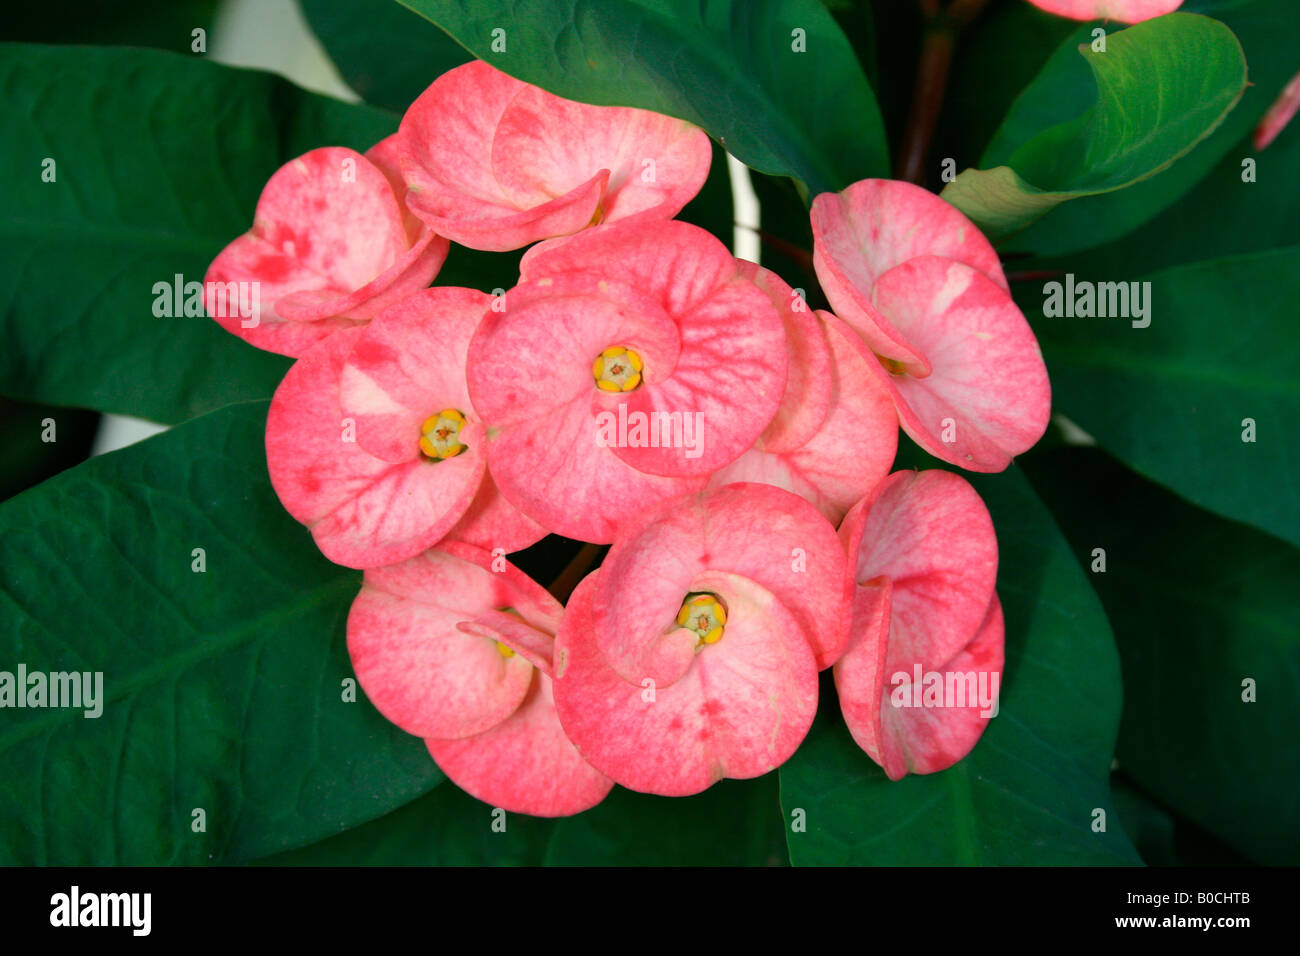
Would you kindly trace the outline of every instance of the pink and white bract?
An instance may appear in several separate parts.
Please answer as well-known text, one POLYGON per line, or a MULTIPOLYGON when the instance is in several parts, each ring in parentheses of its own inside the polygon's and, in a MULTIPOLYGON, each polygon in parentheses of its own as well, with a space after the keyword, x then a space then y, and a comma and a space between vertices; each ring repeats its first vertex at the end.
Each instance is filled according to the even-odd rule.
POLYGON ((904 431, 933 456, 974 471, 1001 471, 1044 434, 1050 414, 1050 384, 1035 336, 1011 298, 995 251, 974 225, 946 201, 915 185, 881 180, 863 180, 840 193, 819 195, 812 205, 815 269, 836 315, 859 336, 869 370, 890 390, 904 431))
POLYGON ((468 341, 492 298, 476 291, 449 287, 424 290, 389 308, 366 328, 341 331, 318 345, 292 367, 273 398, 267 425, 267 457, 272 484, 289 514, 309 527, 323 553, 336 563, 370 569, 410 558, 450 535, 462 541, 517 550, 543 537, 546 530, 523 516, 498 495, 486 470, 486 431, 470 400, 464 378, 468 341))
POLYGON ((390 720, 409 733, 423 737, 434 760, 453 782, 479 799, 507 810, 541 816, 567 816, 600 803, 613 784, 583 760, 560 728, 552 698, 551 653, 563 610, 555 599, 516 568, 484 550, 456 543, 447 543, 403 563, 368 571, 348 618, 348 649, 359 680, 369 699, 390 720))
POLYGON ((585 579, 571 598, 556 643, 556 704, 563 728, 589 762, 621 784, 635 790, 668 795, 697 793, 724 777, 747 778, 763 774, 785 762, 805 736, 817 708, 817 670, 839 656, 844 640, 840 586, 845 557, 831 526, 810 504, 787 492, 766 485, 738 484, 667 503, 616 542, 599 571, 585 579))
POLYGON ((722 243, 698 227, 676 221, 616 224, 536 247, 523 257, 520 284, 506 293, 504 310, 487 313, 470 346, 469 387, 475 406, 493 426, 488 450, 491 473, 502 493, 523 512, 552 531, 588 541, 611 542, 619 525, 646 508, 703 486, 710 474, 741 455, 769 425, 780 403, 786 380, 786 347, 782 321, 766 294, 743 275, 722 243))
POLYGON ((710 488, 741 481, 771 484, 793 492, 813 503, 827 519, 837 524, 849 507, 869 492, 889 473, 897 447, 898 420, 888 389, 880 383, 870 366, 876 364, 857 349, 854 334, 835 324, 830 313, 815 312, 778 276, 751 263, 741 263, 742 271, 767 292, 785 321, 790 361, 785 393, 773 421, 749 450, 711 476, 710 488))
POLYGON ((299 357, 315 343, 341 329, 357 326, 407 295, 429 285, 448 254, 448 241, 408 216, 400 187, 391 182, 391 140, 384 140, 364 156, 343 147, 315 149, 281 167, 267 183, 258 202, 252 229, 229 244, 210 265, 205 282, 205 306, 220 325, 259 348, 299 357), (256 282, 258 315, 241 316, 231 303, 240 301, 238 288, 256 282))
POLYGON ((408 109, 398 134, 402 173, 411 190, 409 201, 414 212, 438 232, 467 247, 491 251, 515 250, 540 239, 569 235, 593 224, 636 218, 671 219, 703 187, 712 158, 707 134, 686 122, 639 109, 585 105, 561 98, 513 78, 478 60, 451 70, 433 83, 408 109))
POLYGON ((1033 5, 1045 11, 1062 17, 1083 21, 1097 19, 1115 20, 1126 23, 1136 23, 1172 12, 1180 7, 1184 0, 1027 0, 1033 5))
POLYGON ((972 486, 953 472, 896 472, 847 514, 838 532, 849 554, 846 593, 850 617, 848 647, 833 669, 844 718, 856 743, 896 781, 907 773, 929 773, 947 768, 970 752, 994 712, 1003 664, 1004 629, 1001 607, 996 594, 997 545, 989 513, 972 486))

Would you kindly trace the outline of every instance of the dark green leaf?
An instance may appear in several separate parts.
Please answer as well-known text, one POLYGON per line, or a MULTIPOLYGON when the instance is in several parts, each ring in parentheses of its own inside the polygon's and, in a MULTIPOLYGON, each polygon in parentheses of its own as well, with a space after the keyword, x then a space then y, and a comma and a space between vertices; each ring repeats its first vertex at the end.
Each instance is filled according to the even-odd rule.
POLYGON ((1175 821, 1164 809, 1147 797, 1119 774, 1114 774, 1111 781, 1111 788, 1119 819, 1145 863, 1151 866, 1171 866, 1177 864, 1175 845, 1175 821))
POLYGON ((224 245, 249 228, 260 189, 278 166, 312 148, 333 143, 363 150, 396 128, 390 115, 306 93, 272 75, 220 67, 201 58, 130 49, 0 45, 0 169, 7 190, 0 220, 0 323, 0 388, 11 397, 125 413, 172 423, 233 402, 269 397, 289 361, 251 348, 204 317, 155 318, 155 283, 201 282, 207 266, 224 245), (54 161, 55 182, 42 181, 46 158, 54 161))
POLYGON ((365 102, 401 113, 438 75, 473 58, 468 52, 439 29, 393 0, 300 0, 306 18, 348 84, 365 102))
POLYGON ((265 402, 226 408, 119 452, 95 458, 0 505, 0 667, 10 672, 102 672, 102 716, 88 719, 81 708, 5 710, 0 735, 0 863, 77 865, 190 864, 243 861, 318 840, 387 812, 425 792, 441 777, 421 743, 388 723, 363 699, 347 703, 342 682, 353 677, 346 652, 344 624, 360 575, 325 562, 304 530, 286 515, 269 487, 263 453, 265 402), (195 809, 204 810, 206 831, 195 832, 195 809))
POLYGON ((1295 746, 1295 732, 1300 723, 1300 604, 1296 598, 1300 551, 1252 528, 1211 515, 1186 503, 1115 464, 1097 449, 1067 448, 1028 456, 1026 468, 1059 520, 1080 560, 1092 566, 1097 548, 1105 549, 1105 572, 1089 574, 1111 617, 1122 661, 1125 701, 1117 754, 1121 768, 1152 796, 1262 863, 1295 865, 1300 859, 1300 753, 1295 746), (1247 680, 1254 682, 1254 702, 1245 701, 1247 680))
MULTIPOLYGON (((1028 287, 1017 289, 1042 346, 1052 381, 1055 406, 1124 462, 1203 507, 1258 526, 1300 544, 1300 455, 1294 445, 1295 422, 1300 419, 1300 380, 1292 348, 1297 303, 1300 299, 1300 245, 1284 249, 1199 263, 1154 273, 1143 295, 1145 319, 1114 317, 1133 288, 1122 282, 1112 291, 1097 284, 1096 301, 1106 298, 1109 318, 1044 317, 1044 299, 1028 287), (1132 322, 1148 322, 1148 328, 1134 328, 1132 322)), ((1113 277, 1080 272, 1073 282, 1104 281, 1113 277)))
POLYGON ((271 865, 383 865, 396 866, 541 865, 564 866, 666 866, 783 865, 786 861, 775 774, 751 781, 725 781, 698 795, 686 798, 653 797, 616 788, 602 804, 581 814, 555 821, 499 812, 445 782, 433 792, 384 817, 314 845, 261 860, 271 865))
POLYGON ((558 821, 545 861, 550 865, 615 866, 760 866, 783 865, 786 861, 776 774, 768 774, 760 779, 744 781, 725 780, 701 794, 685 798, 656 797, 616 788, 603 803, 585 813, 558 821))
POLYGON ((614 0, 576 5, 568 0, 541 0, 525 5, 487 8, 474 0, 400 0, 435 23, 479 57, 510 74, 562 96, 589 103, 640 107, 683 118, 703 127, 740 160, 761 171, 796 178, 810 195, 842 188, 863 177, 888 174, 888 159, 880 115, 869 85, 846 38, 819 0, 789 0, 783 3, 736 0, 702 4, 689 0, 614 0), (802 31, 805 52, 796 52, 796 31, 802 31), (833 108, 810 108, 810 104, 833 104, 833 108))
POLYGON ((430 793, 385 816, 311 846, 269 857, 259 863, 283 866, 533 866, 542 864, 556 821, 515 814, 505 814, 465 794, 447 781, 430 793))
POLYGON ((974 483, 992 512, 1000 547, 998 586, 1006 617, 1006 663, 999 711, 972 753, 948 771, 893 782, 857 747, 844 726, 833 693, 825 694, 816 724, 798 753, 779 770, 787 826, 795 809, 806 810, 806 832, 787 832, 791 861, 797 865, 1128 864, 1139 860, 1118 824, 1096 833, 1092 828, 1096 809, 1115 816, 1107 783, 1121 700, 1118 661, 1106 616, 1063 537, 1018 470, 976 479, 974 483))

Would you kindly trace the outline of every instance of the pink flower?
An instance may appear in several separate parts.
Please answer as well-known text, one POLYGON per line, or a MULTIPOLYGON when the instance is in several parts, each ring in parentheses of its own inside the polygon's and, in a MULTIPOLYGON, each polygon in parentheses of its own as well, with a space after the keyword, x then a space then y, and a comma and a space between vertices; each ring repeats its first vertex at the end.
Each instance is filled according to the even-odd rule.
POLYGON ((816 273, 837 316, 859 336, 868 368, 890 390, 904 431, 930 453, 946 461, 976 471, 1000 471, 1043 436, 1050 413, 1050 386, 1035 336, 1008 293, 1006 281, 992 246, 966 217, 939 197, 908 183, 865 179, 840 193, 817 196, 811 210, 816 273))
POLYGON ((611 542, 620 524, 659 502, 702 487, 710 473, 741 455, 769 425, 780 403, 787 376, 782 320, 764 292, 743 275, 726 248, 706 231, 686 223, 641 221, 607 226, 537 246, 522 258, 520 284, 506 294, 504 309, 487 313, 471 344, 468 377, 473 404, 492 427, 488 448, 490 470, 502 493, 521 510, 553 532, 594 542, 611 542))
POLYGON ((1001 607, 996 594, 997 545, 989 512, 970 484, 953 473, 897 471, 850 511, 838 531, 849 556, 847 587, 850 615, 848 648, 834 666, 834 678, 845 720, 857 744, 896 781, 908 773, 930 773, 950 767, 972 749, 995 709, 1003 665, 1004 633, 1001 607))
POLYGON ((212 262, 205 279, 205 303, 210 315, 224 328, 260 348, 292 356, 302 355, 315 343, 337 331, 359 325, 408 294, 429 285, 447 256, 449 242, 408 215, 392 162, 392 137, 374 146, 365 156, 340 146, 313 150, 281 167, 266 184, 256 208, 252 230, 231 242, 212 262), (258 305, 251 315, 239 314, 240 289, 258 305))
POLYGON ((560 98, 513 78, 478 60, 452 70, 437 79, 409 108, 399 130, 403 175, 411 188, 410 207, 439 233, 471 248, 492 251, 516 249, 540 239, 572 234, 592 224, 632 218, 672 219, 699 190, 707 178, 712 150, 706 133, 683 121, 639 109, 585 105, 560 98))
POLYGON ((274 396, 267 422, 267 459, 272 483, 287 511, 310 528, 319 548, 331 561, 351 567, 371 568, 408 559, 448 536, 490 549, 518 550, 544 537, 545 530, 519 513, 499 495, 486 471, 486 434, 464 383, 468 341, 492 298, 472 290, 441 286, 414 293, 380 314, 368 327, 342 330, 314 347, 291 368, 274 396))
POLYGON ((348 648, 359 682, 378 710, 405 731, 424 738, 432 757, 452 782, 484 802, 510 811, 542 816, 575 814, 602 801, 613 782, 583 761, 560 727, 552 697, 551 662, 555 631, 563 615, 559 603, 517 568, 481 549, 449 541, 402 564, 368 570, 348 618, 348 648))
POLYGON ((556 639, 556 705, 563 728, 589 763, 630 789, 666 795, 696 794, 721 778, 754 778, 782 764, 804 738, 816 711, 819 666, 828 666, 841 652, 845 637, 842 587, 844 554, 831 525, 801 498, 767 485, 737 484, 703 494, 689 495, 661 506, 616 541, 600 569, 584 580, 571 598, 556 639))
POLYGON ((1259 151, 1266 149, 1290 122, 1300 108, 1300 73, 1297 73, 1289 82, 1258 124, 1253 132, 1253 148, 1259 151))
POLYGON ((898 419, 888 390, 873 373, 855 343, 855 336, 825 312, 812 312, 801 297, 776 275, 752 263, 740 262, 741 273, 755 281, 769 296, 784 319, 791 360, 784 397, 775 417, 753 447, 711 476, 709 488, 742 481, 770 484, 794 492, 814 504, 829 521, 837 524, 849 507, 871 491, 890 471, 897 447, 898 419))
POLYGON ((1183 0, 1028 0, 1035 6, 1049 13, 1076 20, 1110 19, 1128 23, 1135 23, 1172 12, 1182 4, 1183 0))

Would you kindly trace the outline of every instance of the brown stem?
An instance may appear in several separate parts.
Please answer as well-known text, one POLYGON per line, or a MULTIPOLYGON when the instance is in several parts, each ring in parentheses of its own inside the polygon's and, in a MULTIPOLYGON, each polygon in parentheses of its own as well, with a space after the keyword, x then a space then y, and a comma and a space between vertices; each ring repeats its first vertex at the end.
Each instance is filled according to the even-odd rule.
POLYGON ((898 178, 920 185, 925 183, 925 165, 934 131, 941 111, 957 35, 984 6, 988 0, 954 0, 946 9, 938 10, 933 0, 922 0, 921 7, 927 18, 912 101, 897 162, 898 178))
POLYGON ((917 71, 915 88, 902 143, 897 174, 900 179, 920 185, 925 181, 925 162, 942 103, 954 44, 954 35, 942 27, 930 25, 926 29, 917 71))
POLYGON ((564 603, 590 568, 603 553, 606 546, 586 542, 548 588, 549 593, 560 602, 564 603))
POLYGON ((777 236, 760 229, 757 233, 763 243, 786 256, 795 262, 809 275, 815 277, 815 270, 811 252, 777 236))

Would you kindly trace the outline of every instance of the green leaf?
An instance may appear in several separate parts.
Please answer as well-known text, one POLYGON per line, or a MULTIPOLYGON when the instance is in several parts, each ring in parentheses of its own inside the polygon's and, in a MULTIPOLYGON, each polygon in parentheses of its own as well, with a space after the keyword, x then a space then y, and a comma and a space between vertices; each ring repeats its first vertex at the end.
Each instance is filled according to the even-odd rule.
MULTIPOLYGON (((1294 339, 1295 302, 1300 300, 1300 245, 1283 249, 1177 267, 1146 276, 1145 319, 1044 317, 1044 300, 1028 289, 1016 289, 1042 347, 1052 381, 1055 406, 1129 466, 1207 509, 1261 527, 1293 543, 1300 543, 1300 457, 1294 445, 1295 422, 1300 419, 1300 382, 1293 353, 1285 345, 1294 339), (1147 328, 1133 328, 1134 322, 1150 321, 1147 328), (1242 440, 1253 427, 1254 441, 1242 440)), ((1112 317, 1131 286, 1119 282, 1114 300, 1104 289, 1112 317)), ((1079 273, 1073 283, 1104 281, 1110 276, 1079 273)))
POLYGON ((447 781, 430 793, 385 816, 312 845, 256 861, 267 866, 537 866, 542 864, 557 821, 501 812, 464 793, 447 781))
POLYGON ((270 397, 289 360, 251 348, 204 316, 155 318, 155 283, 201 282, 207 266, 224 245, 249 228, 260 189, 279 165, 312 148, 333 144, 365 149, 396 128, 390 115, 306 93, 272 75, 221 67, 199 58, 133 49, 0 45, 0 136, 8 146, 0 156, 6 198, 0 218, 0 389, 13 398, 126 413, 170 424, 233 402, 270 397), (42 180, 47 158, 55 162, 53 183, 42 180))
POLYGON ((684 798, 668 798, 636 793, 617 787, 602 804, 579 815, 558 821, 546 858, 547 865, 607 866, 760 866, 785 865, 786 859, 776 774, 769 774, 755 780, 724 780, 700 794, 684 798))
POLYGON ((1112 792, 1120 821, 1146 864, 1150 866, 1177 866, 1175 843, 1175 821, 1163 808, 1149 799, 1118 773, 1111 780, 1112 792))
POLYGON ((1294 187, 1293 170, 1300 168, 1300 121, 1291 125, 1263 152, 1255 153, 1248 136, 1236 144, 1197 186, 1158 216, 1121 240, 1077 255, 1034 259, 1025 262, 1025 269, 1076 273, 1130 280, 1171 266, 1300 244, 1300 191, 1294 187), (1253 168, 1249 177, 1243 165, 1248 159, 1253 168))
MULTIPOLYGON (((1294 16, 1294 0, 1242 0, 1236 3, 1205 0, 1200 11, 1213 14, 1232 30, 1244 49, 1251 81, 1241 100, 1217 129, 1190 153, 1164 171, 1121 191, 1086 197, 1057 206, 1048 215, 1005 243, 1007 251, 1027 250, 1046 257, 1097 246, 1127 235, 1167 208, 1190 213, 1186 207, 1205 202, 1187 193, 1226 157, 1233 172, 1230 178, 1240 184, 1241 160, 1253 152, 1249 144, 1241 144, 1291 77, 1296 65, 1290 52, 1300 47, 1300 17, 1294 16)), ((1230 210, 1216 204, 1209 210, 1216 218, 1213 226, 1193 236, 1211 241, 1222 229, 1219 217, 1230 210)), ((1189 237, 1173 229, 1162 233, 1154 248, 1185 243, 1189 237)), ((1285 219, 1272 211, 1250 221, 1253 230, 1285 219)), ((1267 168, 1286 169, 1274 146, 1267 155, 1267 168)), ((1135 243, 1140 254, 1154 252, 1148 242, 1135 243)), ((1297 191, 1288 188, 1286 201, 1293 201, 1297 191)), ((1194 258, 1209 258, 1204 252, 1194 258)), ((1191 3, 1182 8, 1191 12, 1191 3)))
POLYGON ((999 711, 970 755, 947 771, 891 782, 853 741, 844 725, 829 680, 816 724, 799 751, 780 770, 782 800, 788 823, 797 809, 805 810, 806 832, 787 832, 791 861, 797 865, 1031 865, 1130 864, 1139 860, 1118 824, 1093 832, 1094 810, 1114 816, 1107 780, 1121 703, 1118 661, 1106 617, 1069 547, 1021 474, 1014 468, 1002 474, 972 479, 992 512, 1000 549, 998 588, 1006 617, 1006 663, 999 711))
POLYGON ((353 677, 345 646, 345 619, 360 576, 323 560, 306 532, 284 512, 268 484, 262 450, 266 403, 231 406, 111 455, 94 458, 0 505, 0 666, 10 672, 102 672, 101 717, 85 717, 83 708, 5 709, 0 737, 0 864, 147 865, 239 862, 311 842, 384 813, 428 790, 440 777, 420 741, 397 730, 364 701, 346 702, 343 681, 353 677), (195 832, 195 809, 204 811, 205 832, 195 832))
POLYGON ((537 0, 531 4, 487 7, 473 0, 400 0, 441 27, 476 55, 510 74, 567 98, 594 104, 633 106, 676 116, 701 126, 741 161, 761 171, 796 178, 810 195, 843 188, 857 179, 888 174, 887 150, 879 112, 869 85, 845 36, 819 0, 696 2, 692 0, 612 0, 576 5, 570 0, 537 0), (806 51, 796 53, 796 31, 801 31, 806 51), (834 103, 834 109, 809 109, 813 103, 834 103))
POLYGON ((600 805, 579 815, 554 821, 499 812, 448 784, 386 816, 309 847, 278 854, 260 862, 272 865, 313 866, 352 865, 420 866, 695 866, 784 865, 786 856, 775 773, 756 780, 722 782, 703 793, 685 798, 656 797, 616 788, 600 805))
POLYGON ((1286 131, 1268 150, 1254 157, 1248 141, 1241 142, 1187 195, 1149 223, 1119 241, 1081 254, 1030 260, 1025 268, 1131 280, 1173 266, 1275 249, 1300 243, 1300 190, 1294 189, 1292 169, 1300 168, 1300 123, 1286 131), (1255 161, 1255 181, 1244 181, 1242 162, 1246 157, 1255 161))
POLYGON ((1105 572, 1089 575, 1113 622, 1122 662, 1125 700, 1117 754, 1121 768, 1152 796, 1261 863, 1294 865, 1300 861, 1300 753, 1295 746, 1295 728, 1300 725, 1300 609, 1295 590, 1300 577, 1300 551, 1252 528, 1205 513, 1120 467, 1098 449, 1068 448, 1028 456, 1025 468, 1059 520, 1079 558, 1092 565, 1097 547, 1105 550, 1105 572), (1245 702, 1247 679, 1255 683, 1255 701, 1245 702))
MULTIPOLYGON (((1049 14, 1022 0, 1010 3, 991 4, 960 32, 931 155, 954 158, 958 168, 976 165, 1018 96, 1027 88, 1067 37, 1078 31, 1079 23, 1049 14)), ((1091 104, 1096 86, 1086 68, 1082 78, 1087 98, 1076 107, 1080 112, 1091 104)), ((1071 58, 1079 60, 1073 47, 1068 47, 1071 58)), ((1046 123, 1053 122, 1058 113, 1048 115, 1046 123)))
POLYGON ((393 0, 300 0, 304 15, 348 84, 365 102, 400 113, 439 75, 472 59, 468 52, 439 29, 393 0))
POLYGON ((1086 42, 1075 46, 1083 31, 1067 40, 1013 107, 981 163, 986 168, 965 170, 944 189, 943 196, 967 214, 996 242, 1018 232, 1066 200, 1116 191, 1154 175, 1188 152, 1215 129, 1241 97, 1246 85, 1246 62, 1240 45, 1230 29, 1215 20, 1192 14, 1172 14, 1138 24, 1108 36, 1106 52, 1094 52, 1086 42), (1072 120, 1058 121, 1083 105, 1078 77, 1085 64, 1096 82, 1096 101, 1072 120))

